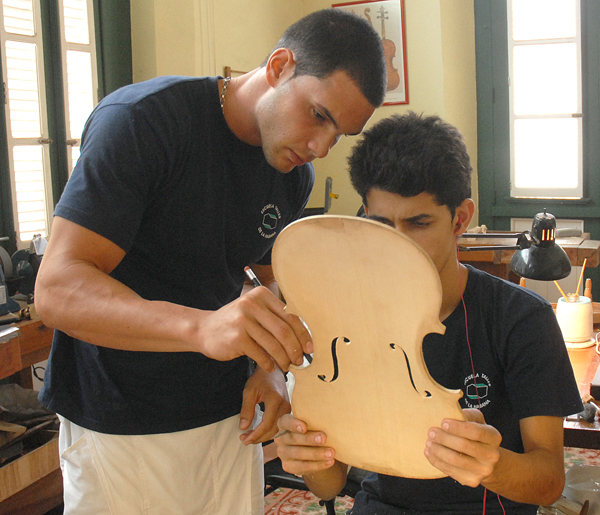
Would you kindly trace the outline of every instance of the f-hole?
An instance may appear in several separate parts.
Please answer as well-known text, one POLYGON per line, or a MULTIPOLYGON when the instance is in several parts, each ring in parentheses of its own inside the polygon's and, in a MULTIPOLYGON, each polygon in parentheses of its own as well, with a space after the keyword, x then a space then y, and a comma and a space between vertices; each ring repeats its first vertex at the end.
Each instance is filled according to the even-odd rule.
POLYGON ((350 340, 345 337, 338 337, 332 340, 331 349, 332 359, 334 368, 334 372, 333 376, 331 380, 327 380, 325 375, 318 375, 318 378, 323 381, 331 383, 337 379, 339 374, 339 370, 337 354, 337 344, 338 340, 343 339, 343 343, 349 344, 350 340))
MULTIPOLYGON (((423 395, 416 387, 412 374, 410 363, 408 357, 406 353, 403 348, 398 346, 394 343, 391 343, 390 346, 395 351, 398 347, 403 352, 405 359, 410 380, 412 385, 414 389, 419 395, 423 395)), ((424 389, 425 397, 431 397, 431 393, 429 391, 425 390, 424 389)))

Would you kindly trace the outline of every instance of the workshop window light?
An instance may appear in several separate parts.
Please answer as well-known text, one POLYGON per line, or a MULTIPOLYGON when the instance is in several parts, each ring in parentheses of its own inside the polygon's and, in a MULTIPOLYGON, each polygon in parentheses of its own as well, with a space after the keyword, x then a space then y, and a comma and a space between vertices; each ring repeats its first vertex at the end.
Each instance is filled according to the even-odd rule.
POLYGON ((93 40, 93 30, 89 14, 92 10, 91 0, 61 0, 63 30, 61 36, 61 44, 63 59, 63 75, 65 86, 65 113, 67 136, 69 168, 68 173, 72 172, 79 156, 79 148, 81 135, 86 121, 98 101, 96 67, 92 64, 96 62, 95 47, 93 40))
POLYGON ((7 41, 5 46, 7 69, 7 84, 9 92, 8 101, 11 131, 13 138, 41 137, 39 88, 37 64, 37 48, 35 44, 12 41, 7 41))
POLYGON ((511 169, 511 197, 544 198, 579 198, 583 197, 582 118, 581 54, 580 0, 508 0, 508 30, 511 169))
POLYGON ((88 21, 88 12, 86 0, 63 0, 63 7, 64 31, 65 41, 69 43, 74 43, 86 45, 90 44, 88 21))
POLYGON ((35 35, 35 28, 33 16, 33 9, 32 0, 3 0, 4 24, 4 28, 7 33, 31 36, 35 35))

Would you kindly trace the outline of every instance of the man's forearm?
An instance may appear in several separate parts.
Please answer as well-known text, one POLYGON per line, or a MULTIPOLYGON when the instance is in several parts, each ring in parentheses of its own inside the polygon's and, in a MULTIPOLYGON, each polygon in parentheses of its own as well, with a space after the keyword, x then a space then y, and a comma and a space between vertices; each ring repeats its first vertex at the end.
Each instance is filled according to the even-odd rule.
POLYGON ((555 454, 545 449, 537 449, 524 454, 516 453, 500 448, 500 459, 496 465, 492 475, 482 481, 482 485, 491 491, 511 500, 518 502, 531 504, 548 505, 556 501, 560 495, 564 487, 565 478, 564 473, 564 464, 555 454))
POLYGON ((342 462, 336 461, 334 465, 328 469, 303 475, 304 480, 312 493, 321 499, 328 500, 333 498, 342 490, 346 483, 347 477, 348 466, 342 462))
POLYGON ((191 344, 192 339, 185 336, 193 330, 192 325, 205 314, 201 311, 165 302, 144 300, 126 286, 89 264, 82 263, 69 266, 67 277, 45 277, 36 287, 36 308, 45 324, 84 341, 97 345, 126 350, 171 352, 196 350, 191 344))

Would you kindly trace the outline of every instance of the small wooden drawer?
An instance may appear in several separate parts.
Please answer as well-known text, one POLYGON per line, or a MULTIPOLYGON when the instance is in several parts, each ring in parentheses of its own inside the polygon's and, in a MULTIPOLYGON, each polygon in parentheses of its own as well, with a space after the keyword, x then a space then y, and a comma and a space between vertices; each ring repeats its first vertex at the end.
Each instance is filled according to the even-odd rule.
POLYGON ((0 468, 0 502, 6 499, 25 488, 59 468, 58 433, 54 431, 41 431, 36 436, 39 440, 40 446, 29 452, 18 459, 0 468))

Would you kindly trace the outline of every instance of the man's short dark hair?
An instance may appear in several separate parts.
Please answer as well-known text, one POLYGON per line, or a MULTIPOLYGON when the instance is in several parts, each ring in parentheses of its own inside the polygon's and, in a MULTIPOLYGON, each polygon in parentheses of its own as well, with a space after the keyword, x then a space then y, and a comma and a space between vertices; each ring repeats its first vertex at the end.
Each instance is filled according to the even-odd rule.
POLYGON ((356 191, 360 194, 365 205, 367 205, 366 197, 371 189, 378 189, 408 197, 413 197, 425 192, 431 194, 439 204, 448 206, 453 216, 456 209, 463 201, 471 196, 471 164, 462 135, 455 127, 445 122, 437 116, 423 116, 410 112, 404 115, 394 115, 379 122, 363 134, 363 139, 355 146, 349 159, 351 181, 356 191))
POLYGON ((273 49, 286 48, 293 52, 296 63, 294 77, 308 75, 323 79, 337 71, 344 71, 354 81, 370 104, 377 108, 382 104, 386 93, 387 77, 385 58, 380 37, 370 24, 364 19, 350 12, 339 9, 328 8, 314 12, 306 16, 288 28, 273 49))

